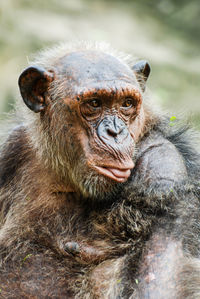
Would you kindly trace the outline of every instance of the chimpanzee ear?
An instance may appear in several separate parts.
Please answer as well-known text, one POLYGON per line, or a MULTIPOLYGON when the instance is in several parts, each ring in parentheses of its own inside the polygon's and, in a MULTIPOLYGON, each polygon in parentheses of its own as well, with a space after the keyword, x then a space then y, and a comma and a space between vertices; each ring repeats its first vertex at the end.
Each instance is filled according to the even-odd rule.
POLYGON ((30 66, 23 71, 19 78, 18 82, 21 94, 22 97, 26 105, 32 110, 37 113, 42 111, 46 108, 47 104, 45 101, 45 95, 47 91, 49 84, 53 81, 54 77, 54 73, 50 71, 47 71, 41 67, 35 66, 30 66))
POLYGON ((140 84, 143 91, 145 90, 145 84, 149 76, 151 70, 150 67, 149 63, 146 61, 139 61, 139 62, 135 64, 132 68, 135 73, 138 80, 140 84))

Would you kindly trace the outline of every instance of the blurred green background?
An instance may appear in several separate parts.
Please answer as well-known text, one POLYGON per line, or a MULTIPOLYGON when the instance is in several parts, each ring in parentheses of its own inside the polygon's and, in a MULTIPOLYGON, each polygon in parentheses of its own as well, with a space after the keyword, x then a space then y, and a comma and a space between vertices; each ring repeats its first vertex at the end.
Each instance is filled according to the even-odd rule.
POLYGON ((196 127, 200 130, 200 100, 199 93, 200 71, 200 0, 114 0, 14 0, 0 0, 0 93, 1 97, 0 106, 0 113, 10 110, 14 101, 19 95, 17 83, 18 77, 23 68, 27 66, 27 62, 33 53, 41 49, 55 44, 61 41, 80 40, 89 40, 106 41, 118 49, 132 54, 139 59, 146 59, 151 63, 152 71, 148 86, 151 91, 153 99, 165 108, 170 109, 172 115, 176 115, 178 110, 190 116, 196 127))

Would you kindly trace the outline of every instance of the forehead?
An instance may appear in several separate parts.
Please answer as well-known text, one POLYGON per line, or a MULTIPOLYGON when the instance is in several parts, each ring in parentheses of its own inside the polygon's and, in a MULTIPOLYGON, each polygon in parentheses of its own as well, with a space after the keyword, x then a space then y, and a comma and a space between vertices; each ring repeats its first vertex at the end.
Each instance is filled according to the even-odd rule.
POLYGON ((111 81, 116 80, 125 81, 128 83, 133 83, 137 81, 133 72, 127 65, 123 63, 118 59, 108 54, 98 51, 81 51, 79 52, 75 52, 68 54, 60 59, 59 63, 61 72, 65 77, 68 81, 69 80, 80 86, 84 86, 87 82, 96 83, 104 81, 111 81))

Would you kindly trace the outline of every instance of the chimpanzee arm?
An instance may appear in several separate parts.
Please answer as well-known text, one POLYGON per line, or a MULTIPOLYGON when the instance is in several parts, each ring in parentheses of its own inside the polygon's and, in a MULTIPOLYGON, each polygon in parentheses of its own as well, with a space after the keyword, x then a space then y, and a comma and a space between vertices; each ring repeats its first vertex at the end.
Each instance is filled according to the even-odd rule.
MULTIPOLYGON (((191 178, 187 171, 185 158, 177 148, 177 147, 160 134, 155 132, 148 137, 142 140, 138 147, 138 152, 135 168, 133 172, 132 181, 129 188, 130 193, 129 198, 136 209, 142 209, 145 221, 152 221, 151 230, 147 238, 140 260, 137 274, 132 281, 132 293, 130 289, 131 283, 126 283, 129 290, 124 290, 123 294, 127 294, 131 298, 156 298, 160 299, 165 298, 199 298, 200 287, 200 260, 196 257, 200 251, 199 239, 200 233, 198 218, 200 213, 199 202, 195 185, 191 183, 191 178)), ((134 251, 127 258, 124 264, 125 273, 131 275, 131 269, 135 267, 134 251)))

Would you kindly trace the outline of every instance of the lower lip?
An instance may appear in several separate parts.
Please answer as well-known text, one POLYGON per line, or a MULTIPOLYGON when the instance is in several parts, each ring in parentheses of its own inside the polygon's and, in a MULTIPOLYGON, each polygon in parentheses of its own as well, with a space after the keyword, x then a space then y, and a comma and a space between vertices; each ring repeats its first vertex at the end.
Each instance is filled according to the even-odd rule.
POLYGON ((127 180, 131 173, 131 170, 129 169, 123 170, 111 168, 107 168, 96 166, 95 167, 98 171, 101 174, 108 177, 117 182, 123 183, 123 182, 127 181, 127 180))

